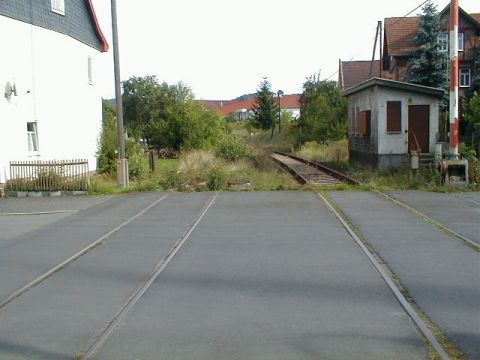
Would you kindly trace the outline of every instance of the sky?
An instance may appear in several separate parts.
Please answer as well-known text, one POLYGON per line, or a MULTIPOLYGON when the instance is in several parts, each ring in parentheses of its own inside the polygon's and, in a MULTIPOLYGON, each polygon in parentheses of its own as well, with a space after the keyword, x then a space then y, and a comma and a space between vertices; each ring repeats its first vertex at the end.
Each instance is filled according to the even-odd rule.
MULTIPOLYGON (((197 99, 211 99, 226 100, 256 91, 263 77, 267 77, 275 92, 281 88, 286 94, 301 93, 302 85, 307 77, 315 73, 320 73, 321 77, 337 80, 338 60, 371 60, 377 22, 387 17, 402 17, 421 4, 423 0, 390 1, 386 0, 335 0, 330 2, 318 0, 244 0, 240 1, 224 0, 117 0, 121 78, 125 80, 133 76, 156 75, 159 81, 173 84, 181 81, 191 87, 197 99)), ((100 56, 96 65, 97 83, 104 98, 114 98, 113 65, 112 50, 100 56)), ((110 6, 110 0, 93 0, 98 19, 108 42, 112 46, 110 6)), ((479 0, 459 0, 459 5, 469 13, 480 13, 480 4, 479 0)), ((433 1, 439 11, 448 5, 449 1, 433 1)), ((409 16, 422 12, 420 8, 409 16)))

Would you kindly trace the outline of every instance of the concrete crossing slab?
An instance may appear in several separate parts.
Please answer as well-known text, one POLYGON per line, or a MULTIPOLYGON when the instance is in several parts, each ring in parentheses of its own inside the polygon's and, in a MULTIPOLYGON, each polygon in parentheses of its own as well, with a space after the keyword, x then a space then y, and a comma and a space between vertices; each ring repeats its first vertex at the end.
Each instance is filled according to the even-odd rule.
POLYGON ((331 197, 399 278, 415 301, 420 307, 464 353, 468 359, 477 359, 480 355, 480 259, 479 253, 441 231, 410 212, 377 194, 366 192, 329 192, 331 197))
POLYGON ((420 336, 414 326, 371 265, 334 216, 314 193, 299 192, 274 192, 270 193, 222 193, 196 230, 157 279, 155 283, 120 325, 95 358, 104 360, 133 359, 261 359, 345 359, 354 358, 377 359, 425 359, 426 355, 420 336))

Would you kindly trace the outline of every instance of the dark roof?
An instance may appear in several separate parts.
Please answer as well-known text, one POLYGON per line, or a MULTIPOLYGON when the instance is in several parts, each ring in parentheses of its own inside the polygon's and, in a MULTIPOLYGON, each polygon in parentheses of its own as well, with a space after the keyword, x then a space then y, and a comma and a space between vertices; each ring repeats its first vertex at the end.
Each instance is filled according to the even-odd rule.
POLYGON ((4 16, 67 35, 100 51, 105 52, 108 50, 108 44, 100 28, 91 0, 66 0, 64 17, 51 11, 51 0, 10 0, 8 1, 0 1, 0 16, 4 16))
POLYGON ((339 84, 342 89, 347 89, 357 85, 362 82, 370 78, 375 77, 380 77, 380 65, 379 60, 374 60, 372 65, 372 61, 340 61, 339 78, 339 84), (370 75, 370 70, 372 71, 370 75))
POLYGON ((385 87, 395 89, 403 90, 411 92, 431 95, 439 97, 443 96, 444 90, 442 89, 412 84, 404 82, 397 81, 380 78, 372 78, 350 89, 348 89, 342 92, 342 96, 349 96, 363 90, 374 86, 385 87))
MULTIPOLYGON (((419 22, 419 17, 405 17, 401 18, 397 17, 387 18, 384 21, 386 49, 388 51, 388 55, 399 56, 404 56, 417 48, 414 39, 418 32, 419 22)), ((480 14, 469 14, 460 7, 459 8, 460 15, 463 16, 469 20, 476 26, 480 28, 480 14)), ((439 14, 440 16, 444 16, 449 13, 450 6, 448 4, 439 14)))

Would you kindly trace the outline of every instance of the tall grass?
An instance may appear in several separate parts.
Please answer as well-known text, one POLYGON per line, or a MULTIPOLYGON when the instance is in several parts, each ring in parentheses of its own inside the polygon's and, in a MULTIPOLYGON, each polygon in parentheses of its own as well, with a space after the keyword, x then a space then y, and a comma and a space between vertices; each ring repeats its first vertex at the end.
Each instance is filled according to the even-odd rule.
POLYGON ((332 162, 342 164, 347 164, 349 159, 348 148, 348 139, 342 139, 344 140, 334 141, 322 144, 314 141, 305 143, 296 153, 299 156, 305 158, 309 160, 313 160, 323 162, 332 162))

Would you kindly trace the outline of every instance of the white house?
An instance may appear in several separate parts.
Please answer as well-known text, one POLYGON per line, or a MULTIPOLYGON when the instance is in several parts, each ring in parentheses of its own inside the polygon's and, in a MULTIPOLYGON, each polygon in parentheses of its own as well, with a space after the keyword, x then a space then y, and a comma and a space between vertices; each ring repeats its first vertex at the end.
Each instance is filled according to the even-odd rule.
POLYGON ((96 168, 96 160, 95 156, 102 115, 101 97, 95 83, 95 60, 99 53, 108 51, 108 45, 100 29, 91 0, 1 0, 0 5, 0 32, 1 36, 0 77, 0 184, 9 178, 9 161, 38 160, 89 159, 90 170, 96 168))

